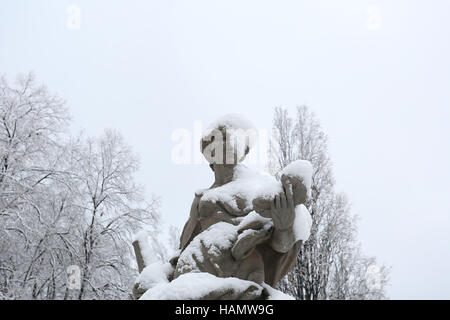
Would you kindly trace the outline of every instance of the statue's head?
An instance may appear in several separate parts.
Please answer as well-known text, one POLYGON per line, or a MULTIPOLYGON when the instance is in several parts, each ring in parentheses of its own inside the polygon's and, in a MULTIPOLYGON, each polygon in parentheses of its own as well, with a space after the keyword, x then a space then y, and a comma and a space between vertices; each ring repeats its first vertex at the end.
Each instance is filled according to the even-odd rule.
POLYGON ((244 160, 250 149, 256 140, 257 136, 256 130, 251 123, 240 115, 230 114, 220 118, 211 124, 204 133, 201 140, 201 151, 204 156, 211 166, 214 164, 229 166, 234 166, 244 160))

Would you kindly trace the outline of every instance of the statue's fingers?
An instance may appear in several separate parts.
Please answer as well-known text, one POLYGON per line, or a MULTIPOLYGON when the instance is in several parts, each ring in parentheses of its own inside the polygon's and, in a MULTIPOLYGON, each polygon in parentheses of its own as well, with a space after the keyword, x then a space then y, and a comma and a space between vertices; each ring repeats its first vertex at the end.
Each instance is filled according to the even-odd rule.
POLYGON ((282 179, 281 184, 282 182, 282 187, 285 193, 287 191, 288 183, 287 179, 282 179))
POLYGON ((287 201, 285 192, 281 192, 280 194, 281 206, 282 208, 286 208, 287 206, 287 201))
POLYGON ((282 185, 286 196, 287 201, 289 201, 289 197, 291 194, 291 197, 293 193, 292 189, 293 190, 292 184, 289 180, 285 179, 282 181, 282 185))
POLYGON ((276 208, 276 203, 275 205, 276 200, 276 196, 271 202, 271 217, 275 225, 276 224, 278 223, 278 216, 277 214, 278 210, 276 208))
MULTIPOLYGON (((272 215, 272 217, 273 225, 276 226, 276 227, 281 225, 280 217, 276 214, 272 215)), ((276 210, 275 212, 277 212, 276 210)))
POLYGON ((294 203, 293 194, 292 185, 290 184, 288 184, 286 190, 287 188, 286 192, 287 202, 289 207, 294 207, 294 203))
POLYGON ((275 205, 276 209, 280 209, 281 207, 281 202, 280 197, 281 196, 277 195, 275 197, 275 205))

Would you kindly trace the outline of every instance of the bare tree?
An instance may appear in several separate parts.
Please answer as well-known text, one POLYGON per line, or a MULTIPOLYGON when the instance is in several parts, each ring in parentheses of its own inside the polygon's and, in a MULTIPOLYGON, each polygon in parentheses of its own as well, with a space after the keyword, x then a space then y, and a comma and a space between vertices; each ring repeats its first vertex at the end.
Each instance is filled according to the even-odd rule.
POLYGON ((15 85, 11 87, 3 76, 0 80, 0 299, 118 299, 129 298, 136 270, 131 248, 131 235, 145 224, 147 228, 153 228, 152 236, 157 237, 159 219, 157 198, 145 201, 141 188, 133 181, 138 167, 137 159, 118 133, 108 130, 100 139, 70 138, 66 128, 70 119, 62 100, 48 93, 44 86, 38 86, 32 75, 19 76, 15 85), (79 266, 81 274, 80 290, 71 290, 67 285, 67 267, 72 265, 79 266))
POLYGON ((142 191, 134 182, 133 176, 138 168, 138 162, 119 134, 108 130, 101 138, 88 140, 87 142, 76 147, 72 155, 74 167, 72 178, 78 182, 76 191, 79 201, 78 206, 85 220, 80 230, 82 266, 82 277, 81 288, 78 296, 79 300, 88 297, 103 298, 107 297, 116 298, 122 297, 130 292, 128 284, 124 285, 119 281, 111 281, 110 279, 128 277, 135 275, 131 268, 133 257, 130 245, 133 233, 143 225, 156 226, 159 221, 155 208, 156 200, 146 204, 142 196, 142 191))
POLYGON ((28 283, 29 279, 33 279, 33 266, 43 260, 43 251, 47 240, 51 237, 48 232, 41 230, 40 226, 49 223, 45 216, 51 211, 43 209, 42 195, 48 194, 47 187, 58 174, 57 154, 59 150, 58 139, 64 131, 69 119, 63 103, 60 99, 48 93, 45 86, 37 85, 33 75, 29 74, 25 76, 19 76, 14 86, 10 86, 4 77, 0 77, 0 284, 0 289, 4 295, 13 297, 26 295, 30 296, 39 289, 38 285, 29 287, 28 283))
POLYGON ((45 86, 36 85, 33 74, 26 76, 19 76, 14 87, 9 86, 4 76, 0 78, 0 189, 1 194, 0 203, 0 216, 7 216, 14 213, 10 210, 15 207, 18 202, 26 201, 27 194, 50 178, 54 174, 56 164, 54 157, 48 157, 57 147, 57 139, 69 120, 66 110, 62 101, 56 97, 49 94, 45 86))
POLYGON ((297 258, 297 264, 294 270, 283 279, 279 286, 281 290, 303 300, 330 299, 378 299, 385 298, 384 288, 387 281, 388 270, 384 267, 376 267, 375 258, 365 258, 360 252, 360 246, 357 240, 356 218, 350 212, 350 207, 344 194, 335 192, 335 182, 332 172, 332 167, 328 152, 327 138, 314 115, 305 105, 297 108, 296 118, 289 117, 287 110, 280 107, 275 108, 274 119, 274 138, 271 143, 269 154, 269 168, 275 175, 289 163, 298 159, 309 160, 313 166, 312 193, 307 205, 313 219, 313 223, 310 238, 304 244, 297 258), (376 271, 377 275, 373 275, 376 279, 376 283, 371 285, 368 281, 369 271, 376 271))

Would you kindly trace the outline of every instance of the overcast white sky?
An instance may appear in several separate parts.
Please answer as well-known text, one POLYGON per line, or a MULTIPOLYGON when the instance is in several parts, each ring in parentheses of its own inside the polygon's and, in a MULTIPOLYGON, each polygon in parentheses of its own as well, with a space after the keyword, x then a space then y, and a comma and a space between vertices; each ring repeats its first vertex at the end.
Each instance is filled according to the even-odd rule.
MULTIPOLYGON (((141 164, 139 179, 148 191, 162 196, 162 212, 167 222, 182 227, 188 215, 195 189, 210 186, 213 176, 207 165, 176 165, 171 161, 172 131, 181 128, 193 130, 194 121, 201 120, 206 124, 223 113, 242 112, 259 128, 271 128, 273 106, 284 106, 294 111, 296 105, 307 104, 314 110, 328 135, 338 189, 346 192, 353 205, 353 212, 361 216, 359 233, 365 253, 377 256, 380 261, 392 267, 390 298, 450 298, 450 152, 449 148, 450 128, 450 2, 445 0, 330 1, 236 1, 191 0, 187 1, 100 1, 2 0, 0 8, 0 71, 12 80, 17 73, 32 70, 50 89, 66 99, 74 119, 74 129, 84 128, 89 134, 100 134, 104 128, 117 128, 140 156, 141 164), (68 6, 73 4, 81 10, 80 29, 67 27, 68 6)), ((197 151, 198 141, 193 141, 193 150, 197 151)))

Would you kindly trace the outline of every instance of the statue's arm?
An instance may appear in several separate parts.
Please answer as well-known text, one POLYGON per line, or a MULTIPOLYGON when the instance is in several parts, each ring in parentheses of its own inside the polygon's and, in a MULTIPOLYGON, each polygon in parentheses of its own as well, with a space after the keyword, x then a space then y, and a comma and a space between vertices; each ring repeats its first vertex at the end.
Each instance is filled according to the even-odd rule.
POLYGON ((184 227, 181 235, 180 242, 180 250, 183 251, 186 247, 198 233, 200 228, 199 221, 199 214, 198 207, 200 200, 201 196, 196 194, 196 195, 191 206, 189 218, 184 227))
POLYGON ((272 249, 280 253, 285 253, 289 251, 294 245, 297 241, 296 241, 294 232, 292 228, 292 227, 286 230, 280 230, 275 228, 273 234, 272 233, 271 245, 272 249))

